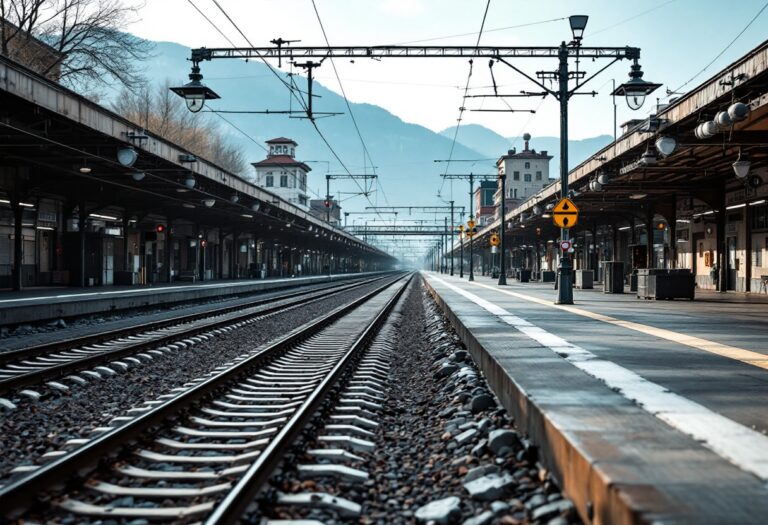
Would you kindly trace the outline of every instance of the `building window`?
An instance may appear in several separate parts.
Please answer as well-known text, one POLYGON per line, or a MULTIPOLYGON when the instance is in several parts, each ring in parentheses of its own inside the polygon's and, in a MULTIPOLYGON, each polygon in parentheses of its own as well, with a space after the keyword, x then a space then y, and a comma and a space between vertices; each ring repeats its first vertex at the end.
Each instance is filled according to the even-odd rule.
POLYGON ((524 176, 524 182, 531 182, 532 178, 531 174, 530 173, 526 173, 524 176))
POLYGON ((763 247, 757 242, 753 242, 752 265, 754 267, 763 267, 762 260, 762 253, 763 247))
POLYGON ((517 198, 517 189, 514 189, 513 192, 513 198, 517 198))
POLYGON ((751 226, 752 230, 764 230, 768 229, 768 204, 763 204, 759 205, 752 206, 752 222, 751 226))
POLYGON ((530 162, 525 162, 525 166, 524 164, 525 169, 530 169, 530 162))
POLYGON ((288 176, 286 175, 281 175, 280 178, 280 187, 287 188, 288 186, 288 176))
POLYGON ((518 181, 520 180, 520 172, 518 171, 514 171, 513 174, 513 180, 518 181))
POLYGON ((268 187, 272 187, 274 184, 274 179, 273 175, 267 175, 265 178, 265 186, 268 187))
POLYGON ((537 181, 541 181, 543 176, 542 171, 536 171, 536 179, 537 181))

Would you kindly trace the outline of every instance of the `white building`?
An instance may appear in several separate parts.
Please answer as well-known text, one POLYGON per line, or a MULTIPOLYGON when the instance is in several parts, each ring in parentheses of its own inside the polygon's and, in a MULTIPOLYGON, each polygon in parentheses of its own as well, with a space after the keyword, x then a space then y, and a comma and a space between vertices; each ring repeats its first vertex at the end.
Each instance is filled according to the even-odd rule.
POLYGON ((309 203, 309 197, 307 193, 307 173, 312 170, 306 164, 295 159, 296 142, 288 138, 281 137, 266 141, 268 148, 267 158, 259 162, 252 164, 256 170, 255 184, 264 188, 297 206, 308 209, 309 203))
MULTIPOLYGON (((497 160, 496 164, 500 174, 506 174, 506 199, 514 201, 521 201, 536 194, 543 188, 550 184, 549 175, 549 162, 553 157, 548 155, 546 151, 537 152, 529 148, 530 134, 526 133, 523 135, 524 141, 524 150, 518 153, 515 149, 510 150, 497 160)), ((499 202, 498 190, 495 197, 495 203, 499 202)))

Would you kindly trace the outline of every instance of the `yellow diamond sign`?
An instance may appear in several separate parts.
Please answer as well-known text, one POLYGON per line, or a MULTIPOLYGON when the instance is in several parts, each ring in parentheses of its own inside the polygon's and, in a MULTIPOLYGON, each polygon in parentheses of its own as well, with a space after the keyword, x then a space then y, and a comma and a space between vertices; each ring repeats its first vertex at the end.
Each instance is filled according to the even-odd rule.
POLYGON ((554 225, 560 228, 572 228, 577 224, 579 211, 573 202, 567 198, 562 198, 555 206, 552 211, 552 217, 554 225))

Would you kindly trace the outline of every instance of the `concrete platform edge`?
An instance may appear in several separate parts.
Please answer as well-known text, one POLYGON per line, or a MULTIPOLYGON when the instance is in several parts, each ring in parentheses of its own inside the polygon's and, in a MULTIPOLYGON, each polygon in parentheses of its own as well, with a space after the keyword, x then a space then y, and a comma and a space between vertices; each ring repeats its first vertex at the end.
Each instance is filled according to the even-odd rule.
POLYGON ((484 347, 425 278, 424 284, 471 354, 504 407, 515 419, 516 424, 539 449, 539 456, 543 465, 550 470, 564 492, 574 503, 582 520, 586 523, 637 524, 651 523, 653 519, 643 519, 644 512, 634 506, 633 502, 643 499, 641 494, 632 494, 632 486, 618 486, 602 475, 593 458, 589 457, 564 435, 549 419, 546 415, 484 347))
POLYGON ((274 291, 307 285, 346 280, 358 277, 372 276, 376 273, 365 273, 361 274, 344 274, 334 275, 329 279, 327 275, 304 279, 296 282, 284 281, 277 282, 266 280, 246 284, 242 283, 194 290, 168 290, 153 292, 151 288, 146 289, 146 293, 134 293, 123 296, 117 295, 101 298, 74 299, 66 302, 35 303, 11 308, 0 308, 0 326, 42 322, 103 313, 111 313, 138 308, 177 304, 239 294, 246 294, 263 291, 274 291))

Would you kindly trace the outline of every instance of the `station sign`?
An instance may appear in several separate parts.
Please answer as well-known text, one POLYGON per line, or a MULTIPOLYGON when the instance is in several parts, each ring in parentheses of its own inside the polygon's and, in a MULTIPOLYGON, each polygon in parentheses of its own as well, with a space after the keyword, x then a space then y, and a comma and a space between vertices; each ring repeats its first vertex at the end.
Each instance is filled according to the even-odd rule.
POLYGON ((562 198, 555 206, 552 211, 552 218, 554 225, 560 228, 570 228, 575 226, 578 221, 579 210, 571 200, 567 198, 562 198))

